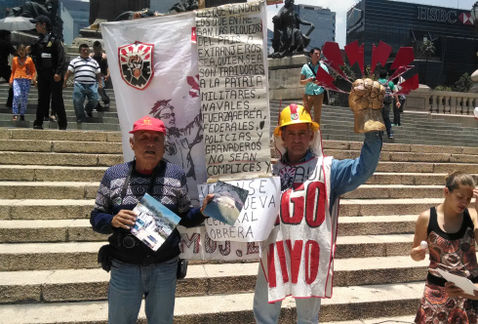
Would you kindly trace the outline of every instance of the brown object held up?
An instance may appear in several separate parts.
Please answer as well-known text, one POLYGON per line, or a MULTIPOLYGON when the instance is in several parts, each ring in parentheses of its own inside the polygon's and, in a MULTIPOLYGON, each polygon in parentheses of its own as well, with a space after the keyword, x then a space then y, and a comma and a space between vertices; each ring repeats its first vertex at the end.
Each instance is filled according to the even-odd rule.
POLYGON ((385 88, 379 83, 368 78, 366 79, 358 79, 353 82, 351 91, 349 95, 349 106, 354 113, 354 131, 357 133, 363 133, 373 131, 381 131, 385 130, 381 109, 383 108, 383 99, 385 92, 385 88))

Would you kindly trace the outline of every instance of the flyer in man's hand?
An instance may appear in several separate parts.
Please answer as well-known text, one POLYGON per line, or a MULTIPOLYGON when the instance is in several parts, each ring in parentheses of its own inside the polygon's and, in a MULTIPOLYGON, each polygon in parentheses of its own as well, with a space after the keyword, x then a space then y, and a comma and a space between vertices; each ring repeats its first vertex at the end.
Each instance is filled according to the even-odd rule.
POLYGON ((133 210, 137 216, 136 222, 130 232, 153 250, 157 251, 174 229, 180 220, 180 217, 171 211, 157 200, 153 197, 146 193, 133 210))
POLYGON ((213 190, 214 197, 207 205, 203 213, 207 216, 214 218, 226 224, 233 225, 237 219, 243 207, 249 193, 248 190, 220 181, 217 181, 213 190))

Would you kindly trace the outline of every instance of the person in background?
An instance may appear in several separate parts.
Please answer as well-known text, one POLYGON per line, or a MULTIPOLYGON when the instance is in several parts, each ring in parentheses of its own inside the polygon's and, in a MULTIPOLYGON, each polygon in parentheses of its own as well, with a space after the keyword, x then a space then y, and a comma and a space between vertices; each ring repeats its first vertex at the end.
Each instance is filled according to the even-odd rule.
POLYGON ((325 89, 317 84, 316 76, 318 71, 319 67, 323 69, 328 73, 328 69, 325 64, 320 61, 321 53, 321 49, 317 48, 312 48, 310 51, 310 62, 304 64, 301 70, 301 75, 300 84, 305 86, 305 93, 303 97, 304 106, 307 110, 313 117, 314 121, 320 124, 322 104, 323 104, 324 96, 325 89))
POLYGON ((17 52, 18 56, 14 57, 12 61, 12 73, 9 82, 13 89, 14 96, 13 98, 12 113, 13 115, 12 120, 17 121, 19 117, 21 121, 25 121, 24 117, 27 107, 29 90, 32 82, 36 85, 36 70, 32 59, 26 55, 26 47, 23 43, 18 46, 17 52))
POLYGON ((442 203, 421 213, 416 222, 413 244, 410 254, 411 258, 416 261, 424 260, 428 249, 430 262, 423 295, 415 319, 415 323, 478 323, 478 266, 475 247, 478 234, 478 192, 474 178, 470 175, 460 171, 455 171, 446 178, 443 191, 444 199, 442 203), (437 269, 445 271, 471 280, 476 288, 473 295, 466 294, 463 290, 444 279, 437 269), (468 208, 473 197, 475 201, 472 208, 468 208))
POLYGON ((65 55, 63 46, 61 40, 55 35, 49 31, 51 28, 51 20, 46 16, 40 15, 30 21, 36 25, 36 30, 40 35, 37 41, 31 47, 31 55, 36 67, 37 74, 38 96, 38 105, 36 113, 36 118, 33 124, 33 129, 43 129, 43 121, 48 118, 50 107, 50 99, 52 110, 56 116, 58 123, 58 128, 64 131, 67 127, 67 121, 62 93, 62 81, 64 72, 65 60, 65 55))
MULTIPOLYGON (((393 121, 392 126, 401 126, 401 117, 400 115, 403 111, 406 99, 406 96, 403 94, 398 94, 398 101, 401 105, 397 105, 397 101, 395 100, 394 99, 393 106, 393 121)), ((401 83, 405 80, 402 76, 393 80, 398 92, 401 89, 400 84, 401 83)))
POLYGON ((396 88, 393 82, 386 79, 388 73, 384 70, 381 70, 379 77, 378 82, 385 87, 385 93, 383 101, 384 107, 383 105, 382 114, 383 118, 386 129, 386 132, 389 139, 393 139, 392 125, 391 124, 389 114, 390 116, 390 112, 391 104, 395 98, 397 108, 400 108, 400 103, 397 95, 395 91, 396 88))
POLYGON ((98 101, 98 88, 103 86, 100 82, 100 67, 97 62, 97 61, 90 57, 90 49, 88 45, 83 43, 79 47, 79 56, 71 60, 64 78, 64 87, 66 87, 68 78, 73 74, 74 76, 73 102, 77 123, 81 123, 86 122, 85 110, 88 117, 92 117, 92 110, 97 107, 98 101), (85 105, 86 98, 88 98, 87 104, 85 105))
POLYGON ((182 219, 179 224, 188 227, 199 225, 205 219, 202 212, 213 195, 209 195, 204 199, 202 208, 192 208, 187 192, 185 175, 182 169, 164 159, 166 127, 160 119, 144 116, 135 122, 131 132, 130 144, 135 156, 134 160, 113 166, 106 170, 97 193, 94 209, 91 213, 90 222, 95 231, 104 234, 112 234, 109 238, 109 243, 100 249, 99 258, 104 269, 111 272, 108 294, 108 322, 116 324, 132 324, 136 322, 143 295, 145 299, 145 309, 148 323, 173 323, 173 318, 178 262, 180 235, 176 228, 158 250, 154 251, 130 233, 130 229, 135 225, 136 215, 132 210, 147 192, 182 219))
POLYGON ((98 101, 97 108, 96 106, 97 111, 104 111, 102 110, 108 111, 109 107, 110 99, 105 90, 106 86, 106 82, 108 82, 110 75, 109 69, 106 56, 102 48, 101 42, 95 41, 93 44, 93 53, 89 55, 98 62, 101 70, 100 78, 100 82, 101 86, 98 87, 98 92, 103 102, 103 108, 98 101))
MULTIPOLYGON (((11 68, 9 64, 9 55, 15 55, 16 51, 11 42, 10 37, 10 31, 0 30, 0 77, 4 79, 8 83, 11 75, 11 68)), ((13 99, 13 90, 10 86, 8 96, 6 103, 5 102, 6 107, 11 108, 13 99)))

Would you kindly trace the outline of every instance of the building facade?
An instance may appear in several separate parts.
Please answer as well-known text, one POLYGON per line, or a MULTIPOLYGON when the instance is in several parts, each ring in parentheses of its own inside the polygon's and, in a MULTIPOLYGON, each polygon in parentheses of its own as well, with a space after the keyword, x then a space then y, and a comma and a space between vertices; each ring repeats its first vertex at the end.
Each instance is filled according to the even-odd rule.
MULTIPOLYGON (((325 42, 330 41, 335 41, 336 19, 336 13, 324 8, 318 6, 302 5, 296 5, 295 9, 299 16, 302 20, 310 22, 314 24, 315 28, 309 36, 311 40, 309 46, 308 44, 308 49, 316 47, 321 48, 325 42)), ((304 34, 308 31, 309 27, 301 24, 301 30, 304 34)))
POLYGON ((72 0, 64 0, 60 2, 60 14, 63 21, 63 36, 65 44, 71 44, 74 38, 78 36, 80 29, 87 27, 89 24, 89 2, 84 1, 72 0))
POLYGON ((369 65, 371 61, 372 44, 378 44, 381 40, 392 46, 393 50, 392 59, 401 46, 412 46, 415 50, 415 65, 420 77, 420 83, 426 84, 431 87, 439 85, 453 85, 465 71, 470 74, 476 71, 478 47, 478 32, 475 31, 469 11, 458 9, 439 7, 384 0, 362 0, 347 12, 347 44, 356 40, 365 45, 365 64, 369 65), (424 46, 427 42, 432 44, 432 51, 424 51, 424 46))
POLYGON ((4 18, 6 15, 8 9, 15 7, 19 7, 25 4, 26 0, 4 0, 0 1, 0 18, 4 18))

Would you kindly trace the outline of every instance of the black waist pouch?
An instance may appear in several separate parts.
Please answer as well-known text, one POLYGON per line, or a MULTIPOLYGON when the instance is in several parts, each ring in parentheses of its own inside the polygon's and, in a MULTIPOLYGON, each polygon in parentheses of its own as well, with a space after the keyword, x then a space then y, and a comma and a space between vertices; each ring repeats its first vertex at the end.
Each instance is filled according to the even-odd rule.
POLYGON ((184 279, 187 273, 188 260, 182 259, 178 259, 177 275, 177 279, 184 279))
POLYGON ((111 247, 108 243, 107 245, 103 245, 100 249, 98 253, 98 263, 100 263, 103 269, 108 272, 110 271, 112 263, 112 258, 111 247))

